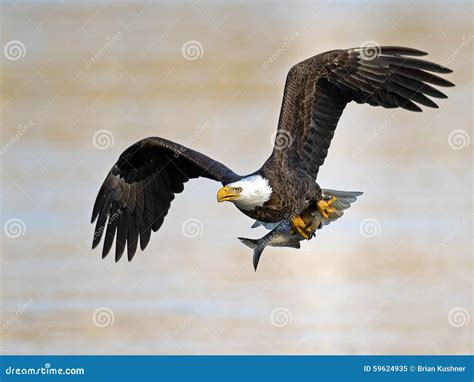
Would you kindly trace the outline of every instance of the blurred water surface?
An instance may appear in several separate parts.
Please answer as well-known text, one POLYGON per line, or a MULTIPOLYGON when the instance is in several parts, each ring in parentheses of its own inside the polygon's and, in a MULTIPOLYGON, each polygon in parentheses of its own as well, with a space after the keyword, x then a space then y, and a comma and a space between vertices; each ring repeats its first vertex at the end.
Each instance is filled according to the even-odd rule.
POLYGON ((465 353, 472 351, 472 177, 472 145, 465 141, 472 136, 472 3, 455 1, 443 3, 328 3, 133 3, 92 2, 78 3, 1 3, 2 48, 10 41, 20 41, 20 58, 1 56, 2 224, 20 218, 20 237, 4 232, 1 257, 2 353, 88 353, 177 354, 222 353, 226 354, 465 353), (178 141, 218 159, 242 174, 257 169, 270 153, 287 70, 298 61, 326 50, 360 45, 372 39, 381 44, 411 46, 431 53, 429 58, 455 69, 449 79, 458 85, 446 91, 450 99, 439 101, 440 109, 416 113, 351 105, 345 111, 318 181, 323 187, 366 192, 342 219, 328 227, 300 250, 267 248, 256 273, 252 270, 250 250, 238 242, 237 236, 259 237, 265 231, 249 229, 252 222, 229 204, 216 205, 217 184, 204 180, 191 181, 175 200, 161 230, 153 236, 148 248, 130 263, 124 259, 117 264, 89 248, 93 228, 89 223, 93 202, 102 180, 121 152, 139 138, 155 135, 178 141), (197 219, 198 236, 189 238, 182 233, 188 219, 197 219), (375 234, 365 232, 368 218, 374 224, 375 234), (460 130, 461 143, 452 141, 454 130, 460 130))

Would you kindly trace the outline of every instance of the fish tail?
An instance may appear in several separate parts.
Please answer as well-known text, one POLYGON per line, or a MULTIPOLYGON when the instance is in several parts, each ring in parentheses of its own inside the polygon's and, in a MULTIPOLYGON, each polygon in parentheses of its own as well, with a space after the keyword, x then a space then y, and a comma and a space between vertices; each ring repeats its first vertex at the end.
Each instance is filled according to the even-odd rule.
POLYGON ((263 251, 265 247, 266 246, 257 246, 254 248, 253 261, 253 265, 256 272, 259 261, 259 260, 263 251))
POLYGON ((238 237, 238 238, 243 244, 252 249, 254 249, 257 247, 258 241, 257 239, 253 239, 238 237))
POLYGON ((254 250, 253 255, 253 265, 256 272, 258 264, 262 253, 265 247, 265 245, 258 245, 258 239, 253 239, 238 237, 239 240, 248 247, 254 250))

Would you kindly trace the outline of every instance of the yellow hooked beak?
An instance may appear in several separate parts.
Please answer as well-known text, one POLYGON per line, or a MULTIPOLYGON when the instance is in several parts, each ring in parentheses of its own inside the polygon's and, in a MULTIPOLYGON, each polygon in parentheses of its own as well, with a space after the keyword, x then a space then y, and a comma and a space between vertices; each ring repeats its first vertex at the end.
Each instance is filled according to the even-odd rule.
POLYGON ((231 187, 226 186, 219 189, 219 190, 217 194, 217 200, 218 202, 229 201, 237 199, 240 196, 235 189, 231 187))

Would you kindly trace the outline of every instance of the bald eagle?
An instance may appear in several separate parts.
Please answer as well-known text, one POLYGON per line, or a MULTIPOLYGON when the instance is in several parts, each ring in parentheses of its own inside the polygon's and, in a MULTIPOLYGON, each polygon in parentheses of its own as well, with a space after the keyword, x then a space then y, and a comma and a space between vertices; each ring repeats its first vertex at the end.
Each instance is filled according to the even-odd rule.
POLYGON ((216 197, 219 202, 230 201, 245 215, 264 223, 273 223, 288 220, 296 231, 305 239, 313 234, 301 215, 313 205, 326 218, 335 211, 331 206, 335 198, 328 200, 321 197, 321 189, 316 182, 319 169, 324 162, 338 122, 347 104, 352 101, 387 108, 401 108, 420 113, 420 105, 437 108, 436 104, 428 97, 448 98, 429 84, 446 87, 455 85, 432 73, 451 73, 450 69, 415 57, 427 54, 411 48, 386 46, 381 47, 364 47, 331 51, 314 56, 295 65, 288 71, 273 152, 261 168, 248 175, 240 176, 224 165, 201 153, 160 137, 151 137, 138 141, 123 152, 108 174, 100 189, 93 208, 91 223, 97 219, 92 245, 96 248, 105 232, 102 256, 107 256, 116 238, 115 261, 119 260, 127 247, 129 262, 135 255, 139 241, 142 251, 148 245, 152 231, 156 232, 160 228, 176 194, 183 191, 184 183, 193 178, 203 177, 222 183, 216 197))

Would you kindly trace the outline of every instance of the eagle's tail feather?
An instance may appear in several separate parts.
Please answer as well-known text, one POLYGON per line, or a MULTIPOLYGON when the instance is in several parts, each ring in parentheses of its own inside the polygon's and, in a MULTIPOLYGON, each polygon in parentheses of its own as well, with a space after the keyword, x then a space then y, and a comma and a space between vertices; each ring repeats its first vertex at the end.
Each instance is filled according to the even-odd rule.
POLYGON ((323 189, 321 190, 324 197, 325 196, 332 197, 333 196, 342 201, 349 204, 352 203, 358 199, 356 198, 360 196, 364 193, 363 192, 357 191, 342 191, 327 189, 323 189))
POLYGON ((336 201, 332 205, 334 212, 330 215, 328 219, 322 219, 323 226, 328 224, 333 221, 337 220, 339 218, 344 214, 344 210, 348 209, 357 199, 357 198, 363 194, 363 192, 355 191, 343 191, 327 189, 321 189, 323 198, 328 199, 332 197, 336 197, 336 201))

